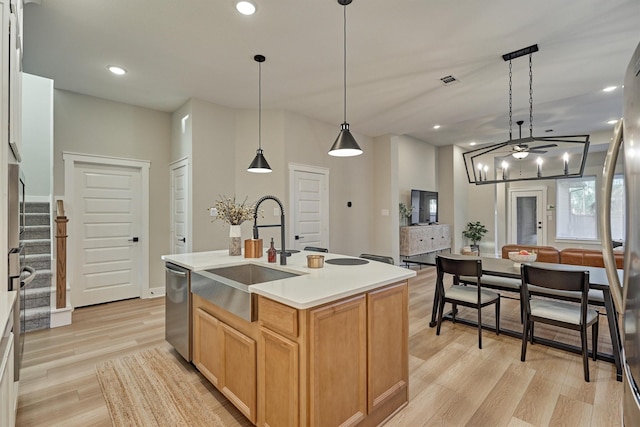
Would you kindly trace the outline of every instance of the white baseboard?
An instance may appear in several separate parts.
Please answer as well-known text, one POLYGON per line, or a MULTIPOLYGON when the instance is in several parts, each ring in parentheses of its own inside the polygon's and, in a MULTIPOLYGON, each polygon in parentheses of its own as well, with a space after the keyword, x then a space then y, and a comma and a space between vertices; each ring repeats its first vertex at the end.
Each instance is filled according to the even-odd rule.
POLYGON ((165 288, 163 287, 153 287, 155 288, 150 288, 143 291, 141 297, 141 298, 145 299, 152 298, 163 297, 165 294, 165 288))
POLYGON ((67 302, 67 307, 60 309, 52 309, 50 317, 50 328, 60 327, 72 324, 72 316, 73 308, 71 307, 69 302, 67 302))

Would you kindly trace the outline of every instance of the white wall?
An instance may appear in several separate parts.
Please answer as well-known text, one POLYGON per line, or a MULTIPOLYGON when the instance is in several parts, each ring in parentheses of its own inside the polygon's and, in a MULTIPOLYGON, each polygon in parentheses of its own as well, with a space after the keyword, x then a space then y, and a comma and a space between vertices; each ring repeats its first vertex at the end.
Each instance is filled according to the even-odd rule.
POLYGON ((170 114, 124 104, 62 90, 54 90, 54 196, 59 197, 65 194, 63 151, 151 161, 150 178, 149 210, 150 214, 149 271, 150 287, 159 287, 164 285, 164 266, 160 257, 169 252, 169 175, 167 166, 170 159, 171 131, 171 118, 170 114))
MULTIPOLYGON (((393 136, 393 138, 398 144, 398 189, 400 198, 399 201, 411 206, 411 189, 431 191, 438 191, 439 186, 438 177, 438 172, 437 149, 435 146, 408 136, 393 136)), ((439 223, 446 223, 443 221, 439 218, 439 223)))
POLYGON ((398 150, 398 139, 388 134, 374 139, 373 147, 374 151, 373 204, 373 225, 371 247, 370 253, 394 257, 396 264, 400 264, 399 251, 399 211, 397 207, 399 203, 398 184, 399 171, 398 150))
POLYGON ((53 144, 53 80, 29 74, 23 72, 22 101, 22 157, 21 168, 25 176, 27 199, 33 201, 48 201, 52 192, 52 186, 53 164, 52 160, 53 144))

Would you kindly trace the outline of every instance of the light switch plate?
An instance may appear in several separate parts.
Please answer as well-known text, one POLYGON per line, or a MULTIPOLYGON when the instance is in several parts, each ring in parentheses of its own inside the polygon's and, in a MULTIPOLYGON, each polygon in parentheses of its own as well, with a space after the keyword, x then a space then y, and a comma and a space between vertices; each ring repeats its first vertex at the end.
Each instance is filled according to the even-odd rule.
POLYGON ((381 215, 384 216, 389 216, 389 210, 387 209, 382 209, 381 211, 381 215))

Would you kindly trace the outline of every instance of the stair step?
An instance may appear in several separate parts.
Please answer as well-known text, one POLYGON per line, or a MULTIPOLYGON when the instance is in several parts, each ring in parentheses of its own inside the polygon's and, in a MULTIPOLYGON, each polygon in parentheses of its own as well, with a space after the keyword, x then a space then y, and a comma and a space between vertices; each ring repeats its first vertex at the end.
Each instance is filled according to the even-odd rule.
POLYGON ((25 226, 25 231, 23 239, 25 240, 44 239, 51 239, 51 230, 49 225, 32 225, 30 226, 25 226))
POLYGON ((51 270, 51 254, 26 254, 25 257, 25 264, 37 270, 51 270))
POLYGON ((26 254, 51 254, 51 243, 50 239, 30 239, 28 240, 23 240, 24 249, 26 254))
POLYGON ((48 202, 26 202, 25 205, 25 212, 40 213, 49 213, 50 211, 50 203, 48 202))
POLYGON ((24 294, 24 298, 20 299, 21 304, 21 308, 26 307, 27 309, 36 308, 50 308, 51 288, 26 288, 24 294))
POLYGON ((48 329, 50 326, 50 307, 39 307, 35 308, 28 308, 22 311, 21 312, 21 319, 24 312, 25 326, 25 332, 43 329, 48 329))
POLYGON ((50 288, 52 284, 52 273, 50 269, 40 269, 36 271, 36 275, 35 279, 27 285, 27 289, 38 288, 50 288))
POLYGON ((25 226, 38 225, 50 225, 50 213, 31 213, 27 212, 25 215, 25 226))

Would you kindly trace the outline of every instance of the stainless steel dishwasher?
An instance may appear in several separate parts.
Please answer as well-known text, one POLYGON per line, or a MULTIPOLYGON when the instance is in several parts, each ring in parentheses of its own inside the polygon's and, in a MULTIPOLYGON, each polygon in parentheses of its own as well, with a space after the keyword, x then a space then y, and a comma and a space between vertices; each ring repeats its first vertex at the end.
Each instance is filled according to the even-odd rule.
POLYGON ((192 332, 190 311, 191 305, 191 295, 190 284, 191 274, 190 270, 170 263, 165 263, 166 279, 166 295, 165 324, 165 339, 190 363, 192 354, 191 349, 191 334, 192 332))

